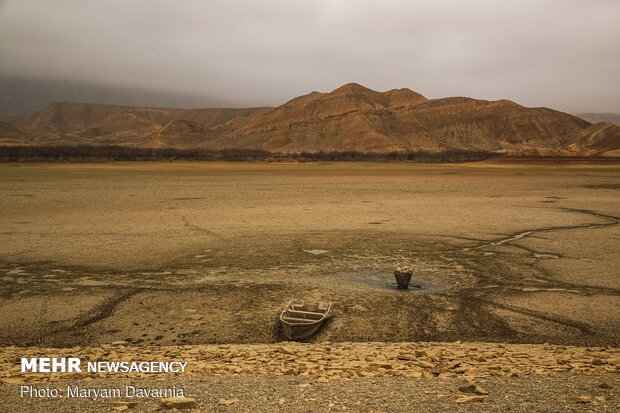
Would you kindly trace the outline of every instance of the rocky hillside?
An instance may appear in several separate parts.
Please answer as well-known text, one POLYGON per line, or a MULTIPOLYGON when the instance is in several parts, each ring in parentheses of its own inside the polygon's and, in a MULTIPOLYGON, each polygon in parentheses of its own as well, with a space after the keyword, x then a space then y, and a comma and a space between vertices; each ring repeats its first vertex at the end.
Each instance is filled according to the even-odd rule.
POLYGON ((203 132, 213 127, 227 122, 236 117, 261 111, 263 109, 187 109, 149 108, 82 103, 59 102, 33 114, 12 126, 22 131, 18 136, 6 134, 0 128, 0 143, 9 144, 115 144, 141 146, 189 146, 183 140, 183 134, 179 134, 177 140, 168 140, 172 133, 179 128, 174 125, 186 123, 196 124, 195 129, 203 132), (163 144, 157 143, 162 135, 166 137, 163 144))
POLYGON ((620 126, 620 115, 613 113, 584 113, 577 116, 591 123, 607 122, 615 124, 620 126))
POLYGON ((171 92, 143 89, 136 87, 126 87, 67 80, 36 78, 24 76, 9 76, 0 74, 0 118, 17 118, 43 109, 54 102, 64 101, 87 102, 101 104, 112 104, 132 106, 142 106, 184 108, 217 107, 224 107, 228 105, 226 101, 215 97, 189 93, 171 92))
POLYGON ((451 150, 494 151, 500 153, 531 153, 554 155, 616 156, 620 147, 617 131, 611 124, 592 124, 581 118, 547 108, 527 108, 507 100, 490 101, 461 97, 454 97, 430 100, 410 89, 396 89, 384 92, 374 91, 357 84, 347 84, 328 93, 312 92, 274 108, 225 109, 177 109, 147 108, 78 103, 56 103, 12 126, 21 132, 5 132, 0 128, 0 144, 116 144, 146 147, 262 149, 277 152, 357 151, 362 152, 419 151, 439 152, 451 150))
POLYGON ((565 148, 571 152, 593 156, 601 155, 614 156, 620 156, 620 126, 605 122, 601 122, 593 125, 583 130, 574 138, 572 143, 565 148))
POLYGON ((530 109, 505 100, 493 102, 468 98, 450 98, 429 100, 417 93, 407 89, 394 90, 382 93, 376 92, 355 84, 350 84, 337 89, 330 93, 314 93, 294 99, 279 107, 252 116, 234 119, 227 125, 217 128, 217 137, 210 144, 221 147, 243 147, 260 148, 276 151, 332 151, 341 150, 374 151, 414 150, 437 151, 452 149, 497 151, 540 147, 559 148, 567 143, 567 137, 588 126, 588 122, 567 114, 544 108, 530 109))
POLYGON ((14 135, 19 134, 20 131, 14 126, 13 125, 6 122, 4 122, 0 121, 0 134, 7 135, 14 135))

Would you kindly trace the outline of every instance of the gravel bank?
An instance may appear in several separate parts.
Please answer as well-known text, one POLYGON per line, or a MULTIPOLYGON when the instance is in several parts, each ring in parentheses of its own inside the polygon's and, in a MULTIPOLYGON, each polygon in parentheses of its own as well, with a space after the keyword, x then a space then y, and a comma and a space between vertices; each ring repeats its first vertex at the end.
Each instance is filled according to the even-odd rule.
MULTIPOLYGON (((190 411, 207 412, 331 412, 341 411, 362 412, 429 412, 452 411, 485 412, 501 411, 520 412, 553 412, 616 411, 620 409, 618 389, 620 382, 617 375, 607 374, 589 375, 558 374, 544 377, 533 376, 505 379, 481 379, 476 383, 490 393, 479 401, 458 405, 456 401, 466 395, 458 390, 465 382, 459 379, 409 379, 393 377, 360 378, 352 380, 339 380, 328 383, 317 383, 298 376, 261 376, 253 375, 231 376, 187 376, 174 381, 174 385, 186 388, 196 401, 196 407, 190 411)), ((19 398, 17 385, 1 385, 0 390, 0 412, 110 412, 114 400, 102 399, 95 401, 88 399, 45 399, 19 398)), ((141 399, 127 412, 149 412, 161 408, 160 399, 141 399)), ((124 380, 103 380, 99 379, 82 385, 95 386, 123 386, 128 382, 124 380)), ((162 386, 161 382, 143 379, 128 381, 135 386, 162 386)))
POLYGON ((287 343, 247 345, 215 345, 140 347, 119 342, 99 347, 65 349, 5 347, 0 350, 1 381, 0 390, 0 412, 53 412, 108 411, 113 407, 124 408, 111 404, 122 400, 136 402, 128 411, 153 411, 161 406, 162 395, 140 398, 128 398, 124 389, 120 396, 69 398, 68 386, 90 389, 138 387, 152 389, 183 389, 183 396, 195 398, 194 411, 250 412, 275 411, 289 412, 352 411, 387 412, 414 411, 551 411, 618 410, 620 349, 611 347, 602 348, 484 343, 333 343, 311 344, 287 343), (180 360, 188 362, 188 372, 181 374, 112 373, 102 374, 23 374, 19 372, 19 358, 36 356, 81 357, 83 361, 167 361, 180 360), (60 398, 20 397, 21 385, 42 389, 59 389, 60 398))
MULTIPOLYGON (((88 361, 167 361, 180 360, 188 363, 187 375, 241 375, 246 374, 302 376, 324 381, 346 378, 373 377, 396 377, 415 378, 434 377, 445 378, 514 377, 523 375, 560 373, 587 374, 618 373, 620 365, 620 349, 613 347, 586 347, 547 345, 489 343, 328 343, 314 344, 288 343, 244 345, 144 346, 132 346, 124 342, 117 342, 100 347, 78 347, 61 349, 29 347, 4 347, 0 352, 1 379, 8 383, 52 381, 81 378, 77 373, 39 374, 21 375, 19 363, 20 357, 80 357, 84 363, 88 361)), ((145 373, 127 373, 123 377, 139 377, 145 373)), ((168 374, 150 376, 168 379, 168 374)), ((88 373, 83 372, 83 377, 88 377, 88 373)), ((116 378, 121 373, 112 373, 116 378)))

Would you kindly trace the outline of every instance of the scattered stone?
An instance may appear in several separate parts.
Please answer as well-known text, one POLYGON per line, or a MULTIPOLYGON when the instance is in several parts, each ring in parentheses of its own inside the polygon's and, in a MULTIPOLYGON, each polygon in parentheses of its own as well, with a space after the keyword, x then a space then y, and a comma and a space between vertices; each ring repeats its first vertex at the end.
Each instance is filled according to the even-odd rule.
POLYGON ((1 381, 5 384, 23 384, 25 383, 23 379, 19 378, 2 378, 0 381, 1 381))
POLYGON ((370 366, 377 368, 390 369, 392 369, 392 365, 390 363, 382 362, 372 362, 371 361, 370 366))
POLYGON ((476 386, 474 392, 475 393, 479 395, 487 395, 489 394, 487 390, 479 386, 476 386))
POLYGON ((119 411, 124 411, 132 408, 136 406, 138 402, 132 402, 116 401, 111 403, 111 406, 112 410, 119 411))
POLYGON ((473 383, 463 386, 459 387, 458 390, 463 393, 472 393, 480 395, 488 395, 488 391, 481 387, 473 383))
POLYGON ((218 403, 220 405, 229 406, 234 404, 238 402, 240 400, 238 399, 220 399, 218 403))
POLYGON ((595 396, 593 402, 595 405, 602 404, 604 405, 608 403, 607 402, 606 398, 602 396, 595 396))
POLYGON ((486 398, 486 396, 478 395, 474 395, 470 396, 462 396, 458 398, 454 401, 454 403, 459 404, 465 404, 477 402, 483 402, 486 398))
POLYGON ((459 392, 466 393, 473 393, 475 389, 476 386, 475 385, 470 383, 470 384, 464 386, 460 386, 458 389, 459 392))
POLYGON ((170 398, 165 398, 161 400, 161 404, 163 408, 168 409, 192 409, 196 407, 196 399, 189 397, 174 397, 170 398))
POLYGON ((436 365, 428 361, 424 360, 419 360, 418 363, 423 367, 430 369, 435 369, 436 365))
POLYGON ((284 354, 290 355, 294 355, 294 353, 293 352, 289 350, 284 347, 278 347, 278 351, 284 354))
POLYGON ((304 249, 301 251, 314 255, 320 255, 325 254, 329 252, 328 250, 318 249, 304 249))
MULTIPOLYGON (((527 344, 502 346, 490 343, 335 343, 279 344, 271 344, 139 346, 140 355, 148 355, 148 359, 177 359, 187 361, 191 367, 189 374, 219 375, 234 374, 285 375, 302 379, 313 384, 360 377, 451 378, 460 377, 468 381, 458 385, 462 394, 485 396, 487 391, 474 383, 481 377, 508 377, 565 373, 576 374, 591 374, 616 372, 620 367, 620 348, 587 348, 583 347, 527 344)), ((130 344, 127 339, 95 347, 78 347, 70 349, 45 349, 58 356, 93 358, 101 360, 132 360, 136 355, 135 339, 130 344)), ((21 348, 8 346, 0 351, 0 383, 9 384, 21 384, 43 379, 39 377, 22 377, 15 362, 21 357, 37 357, 40 353, 40 348, 21 348)), ((47 375, 45 381, 68 380, 69 374, 47 375)), ((594 385, 601 389, 613 388, 613 382, 601 384, 599 379, 594 385)), ((169 380, 165 374, 152 376, 154 380, 169 380)), ((137 377, 139 373, 118 374, 119 377, 137 377)))
POLYGON ((587 404, 592 403, 594 399, 593 398, 592 396, 565 396, 561 397, 561 400, 567 403, 583 404, 587 404))

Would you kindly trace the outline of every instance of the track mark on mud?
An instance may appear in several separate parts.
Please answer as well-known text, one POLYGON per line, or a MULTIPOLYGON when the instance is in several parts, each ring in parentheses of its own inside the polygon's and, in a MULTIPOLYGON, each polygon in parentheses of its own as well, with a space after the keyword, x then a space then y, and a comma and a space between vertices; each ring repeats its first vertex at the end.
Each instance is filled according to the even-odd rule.
POLYGON ((560 226, 532 229, 511 235, 506 238, 485 242, 481 244, 469 247, 468 246, 455 251, 467 251, 484 249, 490 247, 497 246, 508 245, 528 251, 536 258, 555 258, 560 256, 556 254, 541 253, 520 245, 512 244, 514 242, 528 237, 535 238, 534 234, 581 229, 597 229, 620 224, 620 218, 590 210, 569 208, 558 208, 558 209, 569 212, 584 214, 606 219, 608 222, 600 223, 591 223, 566 226, 560 226))
POLYGON ((495 242, 494 241, 494 245, 501 245, 521 239, 530 235, 534 233, 534 231, 527 231, 522 233, 521 233, 505 239, 495 242))
POLYGON ((497 308, 513 312, 534 318, 558 324, 575 329, 576 329, 585 334, 596 336, 596 333, 590 325, 569 319, 537 311, 499 303, 490 300, 480 299, 479 301, 484 304, 497 308))
POLYGON ((79 317, 76 321, 70 328, 75 328, 84 327, 107 318, 112 315, 118 305, 144 290, 140 288, 132 288, 132 289, 124 293, 115 296, 101 304, 95 307, 85 315, 79 317))
POLYGON ((220 235, 210 230, 208 230, 190 223, 188 219, 184 216, 180 216, 181 221, 183 222, 184 226, 193 231, 199 232, 210 235, 218 237, 220 235))
MULTIPOLYGON (((112 316, 114 312, 119 305, 135 295, 146 290, 142 288, 132 288, 127 291, 116 295, 95 306, 89 310, 71 319, 55 322, 57 321, 49 322, 50 326, 53 326, 51 330, 47 332, 41 332, 37 339, 40 340, 46 337, 53 339, 59 335, 69 332, 74 336, 84 334, 80 329, 88 326, 112 316)), ((42 310, 44 312, 45 306, 42 310)))
POLYGON ((120 294, 118 294, 113 297, 94 307, 85 313, 67 321, 63 321, 62 324, 66 324, 66 326, 53 332, 56 333, 63 331, 69 331, 77 328, 89 326, 89 325, 105 319, 111 316, 119 305, 130 298, 145 290, 141 288, 131 288, 130 290, 120 294))

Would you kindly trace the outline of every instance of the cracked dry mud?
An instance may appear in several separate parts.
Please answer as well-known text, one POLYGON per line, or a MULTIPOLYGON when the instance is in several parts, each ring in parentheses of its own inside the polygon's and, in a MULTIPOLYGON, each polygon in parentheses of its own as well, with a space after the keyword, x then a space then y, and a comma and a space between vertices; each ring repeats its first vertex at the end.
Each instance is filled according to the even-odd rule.
MULTIPOLYGON (((200 411, 261 411, 306 412, 343 410, 376 412, 419 411, 612 411, 618 409, 618 346, 620 326, 620 201, 620 166, 611 164, 507 164, 487 162, 467 165, 154 163, 0 165, 0 366, 0 411, 109 411, 115 401, 24 399, 17 394, 20 383, 54 385, 68 383, 102 387, 131 385, 157 387, 164 383, 187 388, 200 411), (24 375, 18 371, 18 357, 52 354, 111 360, 184 358, 191 364, 191 373, 177 377, 24 375), (292 297, 335 302, 335 317, 307 344, 281 344, 276 315, 292 297), (411 265, 415 270, 410 291, 398 291, 391 271, 398 265, 411 265), (469 396, 458 390, 470 379, 490 394, 469 396)), ((130 411, 152 411, 162 406, 159 399, 140 400, 130 411)))
POLYGON ((0 262, 0 316, 0 345, 53 346, 96 345, 122 340, 139 345, 156 344, 255 343, 280 341, 276 316, 291 298, 334 301, 336 315, 312 341, 472 341, 590 345, 618 345, 620 326, 619 197, 620 167, 613 165, 524 165, 487 163, 459 165, 377 164, 318 164, 136 163, 73 165, 33 164, 0 166, 0 208, 2 212, 0 262), (396 292, 392 270, 400 263, 414 266, 413 289, 396 292))
POLYGON ((5 347, 0 354, 0 404, 10 411, 106 411, 110 408, 131 404, 132 411, 153 411, 161 408, 163 400, 156 398, 125 398, 126 402, 113 398, 57 400, 18 398, 19 386, 60 389, 79 384, 82 388, 107 389, 128 385, 145 388, 181 387, 193 401, 182 400, 200 411, 259 411, 308 412, 342 410, 365 412, 454 411, 466 405, 465 411, 505 411, 521 412, 580 411, 586 410, 615 411, 620 407, 618 394, 620 354, 617 348, 495 343, 328 343, 313 344, 303 343, 163 346, 134 346, 124 341, 98 347, 42 348, 5 347), (95 375, 90 373, 22 374, 14 361, 20 357, 34 357, 44 354, 68 357, 79 357, 83 360, 182 360, 189 364, 186 372, 177 374, 112 373, 106 372, 95 375))

